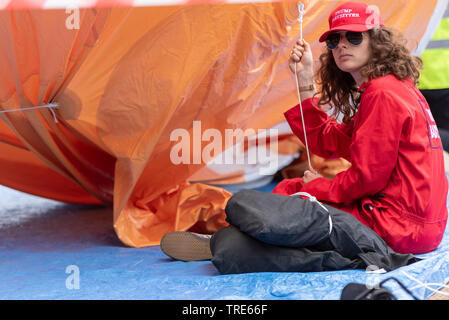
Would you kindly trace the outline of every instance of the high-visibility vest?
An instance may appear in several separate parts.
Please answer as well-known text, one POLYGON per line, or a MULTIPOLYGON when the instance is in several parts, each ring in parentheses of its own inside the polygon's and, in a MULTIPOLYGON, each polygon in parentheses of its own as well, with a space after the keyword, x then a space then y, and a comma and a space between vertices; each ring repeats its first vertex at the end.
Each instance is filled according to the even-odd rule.
POLYGON ((433 37, 429 43, 426 49, 421 56, 424 64, 424 68, 421 73, 419 89, 426 90, 449 89, 449 6, 448 6, 438 27, 433 37))

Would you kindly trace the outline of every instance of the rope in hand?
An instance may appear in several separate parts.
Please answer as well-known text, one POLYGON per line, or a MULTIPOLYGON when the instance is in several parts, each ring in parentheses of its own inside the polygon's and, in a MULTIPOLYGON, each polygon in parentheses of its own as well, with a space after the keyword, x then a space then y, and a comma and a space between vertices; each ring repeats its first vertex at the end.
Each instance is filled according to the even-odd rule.
MULTIPOLYGON (((308 159, 309 170, 314 171, 315 171, 312 166, 311 161, 310 154, 308 146, 308 143, 306 130, 302 105, 301 96, 299 87, 298 78, 299 75, 297 69, 297 65, 295 62, 295 72, 294 76, 295 76, 297 92, 299 103, 301 114, 302 124, 304 132, 305 142, 306 151, 308 159)), ((303 17, 305 12, 303 3, 299 3, 298 6, 299 16, 298 20, 300 24, 300 39, 303 40, 303 17)))

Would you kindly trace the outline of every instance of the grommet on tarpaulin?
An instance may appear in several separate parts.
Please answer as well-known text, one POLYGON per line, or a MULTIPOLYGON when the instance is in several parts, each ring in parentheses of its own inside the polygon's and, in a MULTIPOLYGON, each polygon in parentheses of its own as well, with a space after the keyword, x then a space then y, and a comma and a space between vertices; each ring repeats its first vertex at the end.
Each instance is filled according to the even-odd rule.
POLYGON ((0 113, 5 113, 23 111, 35 110, 37 109, 48 108, 51 112, 53 116, 55 123, 59 123, 58 122, 54 109, 59 108, 59 104, 57 103, 51 103, 49 104, 40 106, 32 107, 27 107, 15 109, 8 110, 4 110, 0 111, 0 113))

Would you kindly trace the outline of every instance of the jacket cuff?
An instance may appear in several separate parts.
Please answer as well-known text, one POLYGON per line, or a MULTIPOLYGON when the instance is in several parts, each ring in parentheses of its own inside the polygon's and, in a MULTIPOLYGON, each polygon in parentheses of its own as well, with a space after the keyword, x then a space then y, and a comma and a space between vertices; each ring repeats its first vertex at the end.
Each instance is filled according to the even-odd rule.
POLYGON ((331 188, 332 180, 322 177, 323 178, 318 178, 306 184, 301 190, 301 192, 305 192, 310 194, 314 196, 319 200, 324 201, 329 201, 328 197, 327 196, 331 188))

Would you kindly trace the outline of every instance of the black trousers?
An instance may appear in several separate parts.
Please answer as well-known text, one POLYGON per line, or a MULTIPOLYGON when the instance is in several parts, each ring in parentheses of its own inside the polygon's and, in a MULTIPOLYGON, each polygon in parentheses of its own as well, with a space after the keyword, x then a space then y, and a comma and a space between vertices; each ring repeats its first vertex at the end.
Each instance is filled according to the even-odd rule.
POLYGON ((229 200, 225 210, 230 226, 220 230, 211 237, 212 264, 223 274, 231 274, 261 272, 311 272, 350 269, 365 269, 369 266, 375 266, 380 269, 391 270, 420 260, 409 254, 405 255, 396 253, 372 230, 365 226, 350 214, 326 205, 322 207, 319 203, 297 197, 289 197, 250 190, 245 190, 236 194, 229 200))

